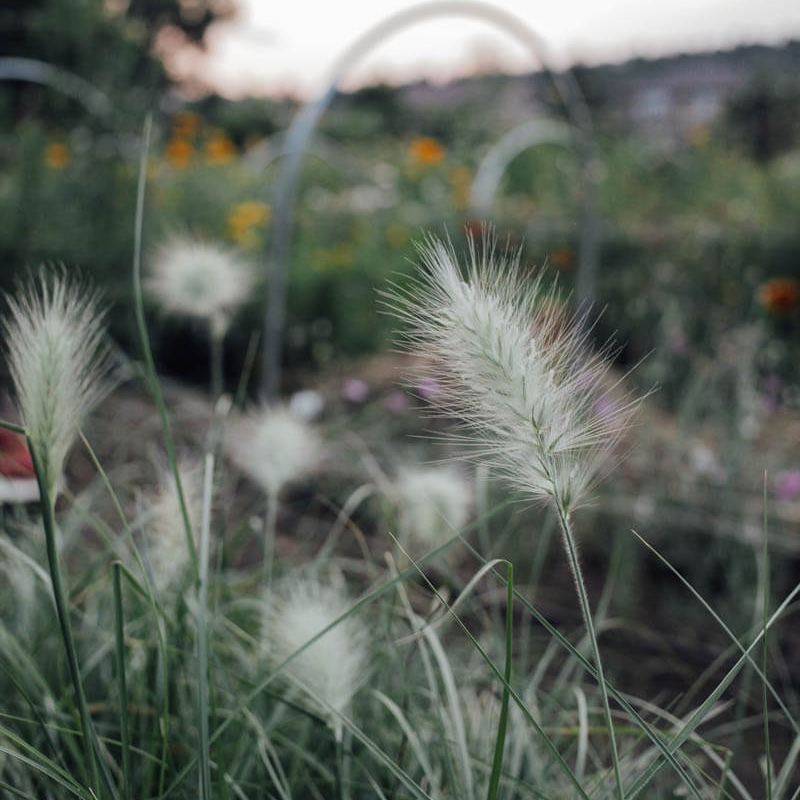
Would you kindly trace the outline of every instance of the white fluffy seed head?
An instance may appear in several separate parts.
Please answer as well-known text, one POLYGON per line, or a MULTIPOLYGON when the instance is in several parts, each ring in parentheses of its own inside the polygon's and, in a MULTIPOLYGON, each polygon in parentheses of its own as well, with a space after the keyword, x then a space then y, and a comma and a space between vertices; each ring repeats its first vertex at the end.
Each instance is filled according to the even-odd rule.
POLYGON ((542 291, 541 276, 530 282, 521 276, 519 257, 499 256, 491 242, 484 241, 481 253, 471 240, 469 265, 462 273, 451 246, 431 237, 420 249, 423 269, 421 276, 409 291, 388 296, 394 314, 409 325, 404 337, 412 350, 435 361, 442 390, 433 402, 443 413, 461 417, 471 431, 463 439, 474 457, 487 461, 511 483, 535 499, 554 502, 567 513, 585 498, 639 404, 628 400, 617 402, 610 396, 607 375, 610 365, 607 350, 591 354, 582 324, 558 304, 554 291, 542 291))
POLYGON ((299 419, 283 406, 263 406, 242 418, 234 427, 228 439, 228 449, 233 461, 269 494, 277 495, 284 486, 313 470, 322 457, 322 445, 314 429, 307 423, 299 419))
POLYGON ((251 264, 235 250, 216 244, 195 239, 185 235, 172 235, 156 252, 146 284, 148 290, 166 312, 206 320, 216 335, 224 334, 236 312, 250 297, 255 281, 255 275, 251 264))
POLYGON ((67 278, 66 271, 43 268, 36 276, 32 276, 21 286, 17 297, 7 297, 8 312, 2 322, 6 343, 7 359, 21 418, 31 440, 50 494, 54 498, 65 460, 81 422, 109 389, 107 378, 110 366, 110 357, 104 341, 104 312, 100 310, 99 295, 84 282, 67 278))
MULTIPOLYGON (((148 555, 155 587, 162 592, 179 579, 189 562, 189 553, 177 484, 171 468, 161 467, 158 487, 150 502, 151 518, 147 529, 148 555)), ((181 484, 193 534, 197 537, 202 521, 203 484, 203 471, 201 463, 191 460, 185 460, 178 463, 181 484)))
POLYGON ((461 473, 450 467, 432 467, 419 466, 401 468, 393 487, 399 510, 399 526, 401 535, 426 546, 433 547, 441 544, 465 526, 469 518, 472 502, 471 486, 461 473))
MULTIPOLYGON (((369 633, 362 619, 348 615, 288 663, 282 673, 303 692, 308 705, 329 721, 337 737, 341 736, 342 724, 340 716, 346 714, 353 697, 367 677, 370 660, 369 633)), ((276 668, 351 608, 352 603, 343 592, 309 578, 302 578, 288 582, 268 596, 264 612, 262 633, 264 652, 272 668, 276 668)))

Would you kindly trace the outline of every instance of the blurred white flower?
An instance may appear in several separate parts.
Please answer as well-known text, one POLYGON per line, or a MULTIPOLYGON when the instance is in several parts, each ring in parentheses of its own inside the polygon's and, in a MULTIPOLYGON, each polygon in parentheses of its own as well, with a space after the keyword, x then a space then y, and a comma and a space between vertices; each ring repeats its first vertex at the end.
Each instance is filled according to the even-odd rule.
POLYGON ((393 487, 399 509, 399 526, 401 535, 430 547, 441 544, 465 526, 469 518, 472 500, 471 488, 467 480, 454 469, 446 467, 407 467, 400 470, 393 487))
POLYGON ((424 273, 407 293, 396 292, 388 297, 395 314, 410 326, 405 336, 412 349, 437 363, 440 392, 430 402, 443 412, 461 417, 472 431, 465 439, 477 458, 486 460, 513 484, 536 499, 554 501, 566 514, 582 501, 630 420, 637 402, 603 403, 610 363, 605 352, 591 354, 581 325, 557 303, 553 292, 542 293, 539 279, 529 286, 520 276, 519 258, 499 257, 490 241, 479 255, 473 239, 470 244, 470 262, 464 275, 458 265, 452 247, 432 238, 421 250, 424 273))
MULTIPOLYGON (((164 465, 160 471, 159 484, 150 502, 151 518, 147 528, 148 556, 155 586, 161 592, 179 579, 189 562, 188 546, 177 485, 172 469, 164 465)), ((185 460, 178 463, 183 492, 190 523, 195 540, 198 536, 202 519, 203 484, 203 471, 200 462, 185 460)))
POLYGON ((67 280, 65 272, 44 269, 23 286, 19 298, 7 297, 8 311, 2 323, 6 341, 7 361, 16 392, 20 416, 30 438, 53 500, 65 460, 81 422, 109 389, 108 375, 110 360, 104 341, 104 313, 99 309, 99 294, 83 282, 67 280))
MULTIPOLYGON (((329 722, 338 740, 341 736, 342 724, 340 716, 346 714, 352 698, 367 676, 369 665, 369 632, 362 619, 348 615, 289 662, 284 669, 285 676, 305 693, 308 704, 329 722)), ((271 667, 276 668, 346 612, 353 604, 342 592, 311 579, 301 578, 288 581, 277 591, 268 595, 263 622, 263 647, 271 667)))
POLYGON ((325 406, 325 398, 318 392, 311 389, 297 391, 292 395, 289 401, 289 409, 293 415, 302 420, 306 421, 310 421, 321 414, 325 406))
POLYGON ((252 266, 238 251, 220 245, 191 238, 184 235, 174 235, 156 250, 146 287, 166 312, 207 320, 215 336, 224 334, 237 310, 249 299, 255 283, 255 274, 252 266))
POLYGON ((322 444, 312 427, 292 414, 290 410, 282 406, 263 406, 240 419, 228 436, 228 449, 232 460, 270 495, 276 496, 284 486, 312 470, 322 457, 322 444))

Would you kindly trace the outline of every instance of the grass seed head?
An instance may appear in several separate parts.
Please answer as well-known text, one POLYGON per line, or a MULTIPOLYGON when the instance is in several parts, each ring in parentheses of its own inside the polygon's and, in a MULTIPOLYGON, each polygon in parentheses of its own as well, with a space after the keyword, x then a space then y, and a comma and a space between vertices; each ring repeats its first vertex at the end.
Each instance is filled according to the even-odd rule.
POLYGON ((393 487, 398 504, 400 533, 421 544, 431 547, 441 544, 465 526, 469 518, 472 502, 471 488, 465 477, 451 467, 430 467, 421 466, 401 468, 393 487))
POLYGON ((158 249, 152 262, 146 288, 166 312, 206 320, 216 336, 226 332, 235 313, 249 298, 254 287, 255 275, 251 264, 233 249, 181 235, 173 235, 158 249))
POLYGON ((54 497, 66 457, 82 421, 109 389, 108 374, 111 361, 104 340, 104 312, 100 310, 99 295, 84 282, 68 278, 66 271, 43 268, 37 275, 33 275, 21 287, 17 297, 7 297, 8 311, 3 323, 9 369, 16 392, 20 414, 43 472, 50 494, 54 497))
MULTIPOLYGON (((370 659, 369 634, 362 620, 348 615, 289 662, 284 671, 287 678, 305 694, 308 704, 329 721, 337 738, 341 737, 342 726, 340 715, 346 714, 353 697, 367 677, 370 659)), ((353 604, 341 591, 311 578, 299 578, 287 583, 268 596, 263 621, 263 636, 264 650, 271 665, 276 668, 347 611, 353 604)))
POLYGON ((637 407, 637 401, 611 402, 608 349, 591 353, 581 319, 572 318, 559 304, 553 290, 544 291, 540 276, 530 281, 521 276, 519 256, 500 255, 487 239, 480 248, 471 240, 467 269, 461 270, 451 245, 431 237, 420 249, 423 273, 407 292, 396 291, 388 297, 393 313, 408 325, 403 337, 411 350, 435 362, 441 390, 431 402, 442 413, 462 418, 469 432, 461 439, 475 458, 486 461, 513 485, 537 500, 554 502, 568 512, 585 499, 597 475, 602 471, 637 407))
POLYGON ((232 431, 228 440, 228 449, 233 461, 269 494, 277 495, 284 486, 313 470, 322 457, 322 445, 313 427, 295 416, 285 406, 262 406, 241 419, 232 431))

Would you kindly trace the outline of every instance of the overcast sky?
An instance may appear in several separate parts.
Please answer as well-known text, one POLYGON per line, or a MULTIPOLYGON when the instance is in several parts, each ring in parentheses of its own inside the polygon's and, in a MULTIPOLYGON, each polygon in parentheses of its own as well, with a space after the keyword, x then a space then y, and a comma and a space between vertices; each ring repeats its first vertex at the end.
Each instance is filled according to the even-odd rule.
MULTIPOLYGON (((800 0, 547 0, 497 0, 493 5, 518 18, 545 40, 557 68, 579 61, 592 64, 645 56, 730 47, 739 43, 776 43, 800 37, 800 0)), ((418 4, 394 0, 237 0, 240 10, 236 19, 213 27, 208 34, 209 53, 201 59, 184 53, 173 61, 177 72, 199 76, 225 95, 287 93, 308 96, 321 90, 339 54, 363 33, 392 14, 418 4)), ((537 66, 531 54, 512 36, 487 23, 450 14, 402 28, 374 48, 347 71, 340 85, 348 89, 379 80, 398 82, 421 78, 440 80, 467 74, 478 66, 521 72, 537 66)))

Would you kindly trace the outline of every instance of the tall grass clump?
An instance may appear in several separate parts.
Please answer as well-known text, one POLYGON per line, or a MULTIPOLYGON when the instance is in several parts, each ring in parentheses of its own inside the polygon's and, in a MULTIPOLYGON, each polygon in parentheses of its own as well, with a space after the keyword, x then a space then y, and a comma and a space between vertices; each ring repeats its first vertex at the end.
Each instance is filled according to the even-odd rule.
POLYGON ((549 503, 556 511, 592 649, 602 694, 618 797, 624 797, 613 726, 595 631, 571 522, 572 511, 584 503, 595 480, 614 458, 616 445, 630 423, 637 401, 618 402, 611 396, 608 377, 611 364, 607 348, 598 352, 590 351, 584 317, 572 318, 556 301, 555 290, 544 291, 541 275, 531 281, 524 278, 519 256, 501 255, 487 236, 481 247, 470 239, 468 267, 461 269, 452 246, 432 237, 420 248, 423 271, 408 291, 391 294, 388 300, 396 315, 409 326, 404 336, 410 349, 435 367, 442 388, 432 402, 441 412, 463 419, 469 432, 460 438, 476 458, 488 462, 515 487, 534 500, 549 503))
MULTIPOLYGON (((62 578, 55 521, 55 501, 60 478, 68 452, 78 434, 79 425, 108 389, 107 377, 110 361, 104 338, 103 316, 97 293, 79 281, 69 280, 65 272, 43 269, 38 275, 32 276, 16 298, 7 298, 8 314, 3 323, 9 367, 38 485, 52 590, 79 718, 86 765, 93 791, 100 793, 100 772, 98 768, 98 742, 89 713, 70 620, 68 593, 62 578)), ((105 771, 103 776, 106 786, 111 780, 105 771)))

